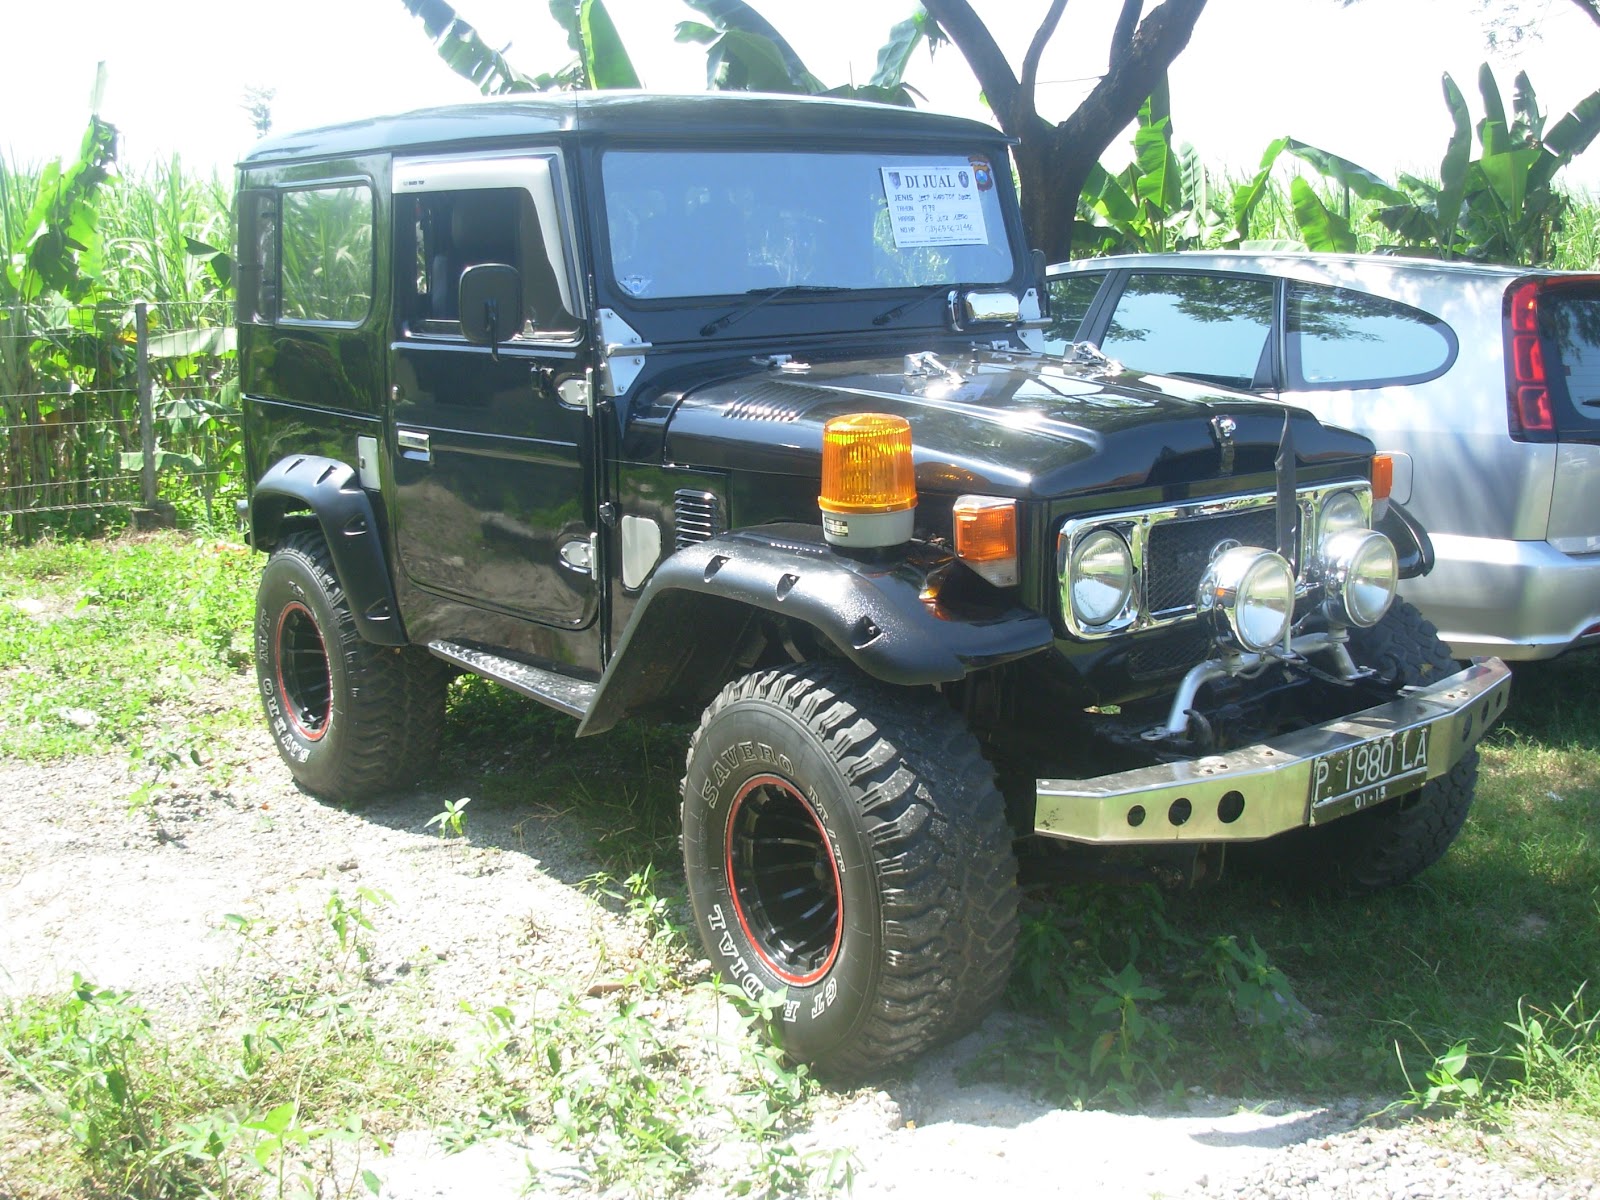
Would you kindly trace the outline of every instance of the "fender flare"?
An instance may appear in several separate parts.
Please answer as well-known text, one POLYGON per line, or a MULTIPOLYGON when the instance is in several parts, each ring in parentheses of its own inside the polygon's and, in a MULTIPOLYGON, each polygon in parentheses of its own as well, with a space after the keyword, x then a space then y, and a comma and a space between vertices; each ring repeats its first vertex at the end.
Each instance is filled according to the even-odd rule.
POLYGON ((1401 580, 1428 575, 1435 565, 1435 550, 1426 529, 1400 503, 1390 500, 1384 514, 1375 524, 1376 529, 1387 536, 1394 545, 1401 580))
POLYGON ((357 469, 335 459, 313 455, 293 455, 280 460, 265 472, 252 490, 249 503, 250 542, 257 550, 271 550, 278 542, 287 515, 308 510, 321 526, 341 586, 345 592, 361 638, 378 645, 401 646, 407 643, 371 498, 360 485, 357 469))
POLYGON ((724 680, 749 627, 764 614, 776 614, 809 625, 866 674, 893 685, 914 686, 957 681, 972 671, 1042 651, 1054 643, 1050 620, 1020 606, 974 620, 943 611, 921 599, 921 577, 894 564, 865 563, 836 554, 821 540, 820 529, 808 526, 776 525, 723 534, 681 549, 656 567, 606 668, 578 735, 603 732, 625 717, 665 697, 687 691, 709 695, 724 680))

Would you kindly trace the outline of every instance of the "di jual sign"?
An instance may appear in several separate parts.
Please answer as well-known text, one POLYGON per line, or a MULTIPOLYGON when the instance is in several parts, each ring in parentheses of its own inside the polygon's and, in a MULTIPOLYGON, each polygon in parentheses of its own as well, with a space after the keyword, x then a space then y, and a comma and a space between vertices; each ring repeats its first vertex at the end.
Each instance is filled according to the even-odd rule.
POLYGON ((988 177, 986 164, 963 162, 945 165, 918 165, 911 169, 883 166, 881 171, 895 245, 900 249, 929 246, 984 245, 987 241, 980 194, 988 177))

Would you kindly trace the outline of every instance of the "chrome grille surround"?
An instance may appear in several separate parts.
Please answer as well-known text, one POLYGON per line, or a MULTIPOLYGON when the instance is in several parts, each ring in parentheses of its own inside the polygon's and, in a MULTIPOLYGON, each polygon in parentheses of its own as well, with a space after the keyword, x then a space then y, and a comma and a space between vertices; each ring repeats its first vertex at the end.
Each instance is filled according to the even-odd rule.
MULTIPOLYGON (((1196 595, 1203 572, 1216 548, 1224 543, 1257 544, 1237 538, 1237 532, 1271 533, 1266 549, 1276 540, 1275 493, 1263 492, 1250 495, 1078 517, 1063 523, 1057 536, 1057 575, 1062 624, 1071 637, 1089 641, 1180 624, 1197 618, 1196 595), (1119 615, 1101 626, 1083 626, 1072 609, 1069 565, 1077 545, 1088 533, 1107 528, 1122 534, 1132 553, 1135 581, 1127 604, 1119 615), (1192 551, 1202 542, 1206 548, 1197 555, 1192 551)), ((1370 483, 1349 480, 1297 489, 1301 536, 1297 552, 1297 594, 1303 595, 1320 585, 1321 569, 1314 549, 1320 544, 1319 518, 1324 502, 1336 492, 1356 493, 1370 526, 1372 507, 1370 483)))

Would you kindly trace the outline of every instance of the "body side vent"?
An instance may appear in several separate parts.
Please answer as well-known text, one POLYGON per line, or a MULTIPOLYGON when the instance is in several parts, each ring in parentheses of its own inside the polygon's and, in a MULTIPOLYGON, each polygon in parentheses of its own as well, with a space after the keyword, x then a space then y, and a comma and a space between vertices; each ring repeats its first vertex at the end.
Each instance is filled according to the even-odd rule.
POLYGON ((705 541, 725 531, 726 523, 720 498, 714 493, 688 489, 677 490, 674 497, 675 533, 675 549, 705 541))

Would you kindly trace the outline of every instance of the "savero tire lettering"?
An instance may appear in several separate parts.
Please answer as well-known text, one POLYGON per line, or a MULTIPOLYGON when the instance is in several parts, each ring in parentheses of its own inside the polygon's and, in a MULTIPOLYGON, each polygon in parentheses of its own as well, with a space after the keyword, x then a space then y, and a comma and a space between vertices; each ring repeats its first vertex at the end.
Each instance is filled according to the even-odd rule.
POLYGON ((795 767, 789 758, 766 743, 746 740, 729 746, 712 760, 710 774, 702 788, 702 799, 714 809, 720 801, 722 785, 742 766, 759 763, 786 775, 792 775, 795 767))

